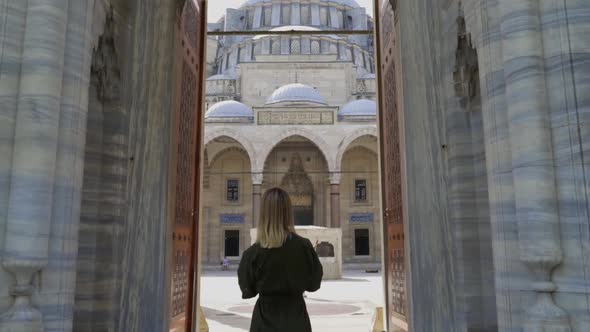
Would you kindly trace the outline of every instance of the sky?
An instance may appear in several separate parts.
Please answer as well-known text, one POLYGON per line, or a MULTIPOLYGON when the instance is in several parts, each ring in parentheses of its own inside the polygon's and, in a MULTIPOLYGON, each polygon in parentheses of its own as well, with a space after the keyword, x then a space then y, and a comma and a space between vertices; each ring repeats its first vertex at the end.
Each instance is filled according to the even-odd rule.
MULTIPOLYGON (((208 15, 208 22, 215 22, 219 20, 224 14, 226 8, 237 8, 243 3, 248 0, 209 0, 208 3, 209 8, 208 15)), ((356 0, 359 5, 367 9, 367 14, 373 16, 373 0, 356 0)))

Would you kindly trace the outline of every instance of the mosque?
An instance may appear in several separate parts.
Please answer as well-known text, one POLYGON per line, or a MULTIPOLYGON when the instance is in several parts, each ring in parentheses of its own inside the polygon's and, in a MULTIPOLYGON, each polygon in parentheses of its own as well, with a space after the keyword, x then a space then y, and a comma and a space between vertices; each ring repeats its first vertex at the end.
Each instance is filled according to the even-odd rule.
POLYGON ((303 36, 275 36, 263 35, 208 37, 208 77, 206 81, 205 148, 205 165, 201 238, 203 263, 218 263, 224 256, 236 260, 251 243, 249 230, 256 226, 262 192, 276 185, 288 191, 293 201, 296 225, 310 225, 342 229, 343 262, 360 263, 380 263, 381 252, 376 111, 376 91, 372 35, 322 35, 322 30, 367 30, 373 28, 373 19, 353 0, 324 1, 312 4, 300 2, 279 3, 259 0, 250 0, 237 9, 230 8, 219 22, 208 25, 209 31, 301 30, 318 32, 303 36))
MULTIPOLYGON (((590 92, 590 2, 582 0, 448 0, 376 1, 373 19, 353 0, 252 0, 228 11, 218 23, 206 25, 207 0, 0 0, 0 238, 0 332, 83 331, 195 331, 204 326, 196 319, 203 284, 200 272, 226 255, 234 263, 251 240, 250 231, 256 223, 262 192, 275 185, 286 189, 294 200, 296 223, 341 232, 343 262, 358 265, 381 263, 385 302, 384 315, 388 331, 590 332, 590 216, 588 168, 590 92)), ((333 322, 343 322, 344 315, 336 315, 333 322)))

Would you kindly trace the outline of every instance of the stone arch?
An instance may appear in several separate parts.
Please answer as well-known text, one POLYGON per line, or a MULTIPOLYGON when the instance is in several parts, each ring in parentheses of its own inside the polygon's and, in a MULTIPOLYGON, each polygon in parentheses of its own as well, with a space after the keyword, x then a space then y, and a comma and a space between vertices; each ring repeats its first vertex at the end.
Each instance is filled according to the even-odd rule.
MULTIPOLYGON (((204 145, 206 148, 214 139, 222 137, 227 137, 232 139, 239 143, 243 148, 250 159, 251 169, 255 170, 259 169, 257 155, 253 145, 247 138, 235 131, 228 128, 223 128, 216 130, 214 130, 205 134, 204 145)), ((211 158, 214 156, 208 156, 211 158)))
POLYGON ((319 136, 308 130, 300 128, 293 128, 286 130, 272 138, 271 142, 264 146, 258 157, 256 164, 258 168, 253 168, 257 172, 263 172, 263 168, 266 160, 274 148, 284 140, 293 136, 299 136, 307 139, 316 145, 323 155, 327 164, 329 172, 333 172, 336 168, 335 160, 332 154, 329 146, 326 141, 319 136))
POLYGON ((209 160, 209 167, 212 167, 214 164, 216 162, 221 158, 224 153, 237 152, 244 154, 249 158, 248 153, 242 146, 231 146, 219 151, 215 154, 211 156, 213 157, 209 160))
POLYGON ((349 146, 356 140, 364 136, 372 136, 376 138, 378 137, 377 128, 375 127, 367 127, 356 130, 345 137, 339 145, 338 150, 335 161, 336 169, 338 171, 340 171, 343 157, 349 146))

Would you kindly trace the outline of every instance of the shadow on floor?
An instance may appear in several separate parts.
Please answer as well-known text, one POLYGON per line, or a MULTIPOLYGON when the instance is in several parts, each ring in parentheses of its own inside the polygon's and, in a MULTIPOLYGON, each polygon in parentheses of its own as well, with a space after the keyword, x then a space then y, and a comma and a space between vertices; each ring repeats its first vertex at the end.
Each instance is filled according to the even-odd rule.
POLYGON ((243 329, 246 331, 250 328, 250 318, 243 317, 234 313, 222 311, 202 306, 202 308, 207 321, 214 321, 234 328, 243 329))

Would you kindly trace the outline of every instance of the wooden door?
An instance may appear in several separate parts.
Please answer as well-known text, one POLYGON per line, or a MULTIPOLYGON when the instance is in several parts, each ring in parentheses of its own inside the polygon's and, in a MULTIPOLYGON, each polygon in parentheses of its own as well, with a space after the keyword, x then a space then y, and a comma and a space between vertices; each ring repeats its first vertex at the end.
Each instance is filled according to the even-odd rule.
POLYGON ((205 2, 198 0, 186 0, 178 16, 177 29, 176 73, 177 81, 175 88, 175 141, 176 155, 173 168, 174 176, 174 196, 172 226, 172 271, 170 297, 170 331, 192 331, 197 321, 194 316, 197 297, 199 219, 201 172, 201 154, 203 122, 203 106, 202 99, 205 28, 205 2))
POLYGON ((380 112, 379 117, 380 129, 381 169, 383 210, 385 255, 385 277, 387 305, 386 311, 389 329, 393 331, 393 326, 403 326, 407 319, 406 294, 406 267, 404 246, 405 238, 404 229, 403 192, 402 173, 403 157, 402 153, 403 135, 401 121, 403 114, 401 99, 401 86, 398 82, 400 78, 398 53, 396 49, 397 19, 394 11, 397 1, 393 0, 389 1, 385 0, 386 5, 377 7, 381 9, 378 24, 378 48, 380 64, 380 112))

